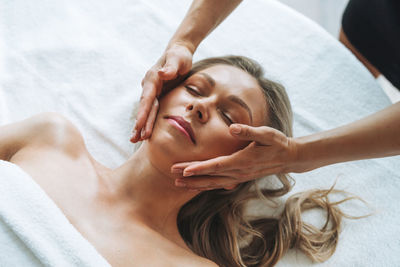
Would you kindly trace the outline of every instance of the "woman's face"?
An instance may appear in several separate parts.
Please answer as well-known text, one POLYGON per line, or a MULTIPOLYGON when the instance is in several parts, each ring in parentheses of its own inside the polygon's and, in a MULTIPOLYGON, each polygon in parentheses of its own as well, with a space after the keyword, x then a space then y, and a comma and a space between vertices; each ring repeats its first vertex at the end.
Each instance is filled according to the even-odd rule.
POLYGON ((254 126, 261 126, 266 124, 267 111, 265 98, 256 80, 249 74, 235 67, 224 65, 216 65, 200 71, 192 75, 187 80, 164 96, 160 101, 160 107, 151 137, 148 142, 152 161, 162 165, 168 170, 172 164, 179 162, 203 160, 230 154, 246 146, 248 142, 239 140, 229 133, 229 124, 238 123, 254 126))

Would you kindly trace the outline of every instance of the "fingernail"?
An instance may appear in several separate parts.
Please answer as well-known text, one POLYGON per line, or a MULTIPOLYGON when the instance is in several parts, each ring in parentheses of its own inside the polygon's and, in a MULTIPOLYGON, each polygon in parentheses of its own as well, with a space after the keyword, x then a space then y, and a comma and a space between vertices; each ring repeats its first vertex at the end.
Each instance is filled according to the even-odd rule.
POLYGON ((175 180, 175 185, 179 187, 186 187, 186 183, 184 181, 180 180, 175 180))
POLYGON ((183 172, 183 169, 179 168, 173 168, 171 171, 171 173, 179 174, 183 172))
POLYGON ((241 127, 237 125, 232 125, 231 128, 232 129, 232 133, 236 134, 240 134, 241 130, 241 127))
POLYGON ((132 132, 132 138, 135 137, 137 132, 135 128, 132 132))
POLYGON ((190 176, 194 175, 194 173, 192 172, 183 172, 183 176, 187 177, 190 176))
POLYGON ((144 138, 146 133, 144 127, 141 131, 141 138, 143 139, 144 138))

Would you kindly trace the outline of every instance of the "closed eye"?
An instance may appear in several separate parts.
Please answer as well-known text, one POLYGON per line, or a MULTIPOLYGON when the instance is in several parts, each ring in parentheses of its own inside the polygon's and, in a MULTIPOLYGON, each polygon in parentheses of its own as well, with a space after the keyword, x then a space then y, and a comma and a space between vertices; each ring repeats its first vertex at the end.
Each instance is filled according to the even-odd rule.
POLYGON ((187 91, 191 94, 195 96, 202 96, 202 94, 198 91, 190 86, 188 86, 186 85, 185 87, 187 91))
POLYGON ((234 123, 232 119, 224 112, 220 110, 220 112, 219 110, 220 115, 224 121, 228 126, 234 123))
MULTIPOLYGON (((219 113, 222 119, 228 126, 234 123, 230 116, 225 112, 223 110, 219 110, 219 113)), ((194 88, 188 85, 185 85, 186 90, 191 94, 198 97, 202 97, 204 95, 201 92, 194 88)))

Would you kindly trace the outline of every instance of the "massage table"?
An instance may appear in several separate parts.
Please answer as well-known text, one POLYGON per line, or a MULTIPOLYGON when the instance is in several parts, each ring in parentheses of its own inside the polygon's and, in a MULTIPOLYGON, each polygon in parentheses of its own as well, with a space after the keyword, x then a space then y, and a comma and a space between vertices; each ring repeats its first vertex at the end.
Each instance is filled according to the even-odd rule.
MULTIPOLYGON (((20 0, 4 1, 0 2, 0 125, 24 119, 41 112, 55 111, 67 117, 78 127, 84 137, 88 149, 95 159, 111 169, 120 166, 132 153, 134 145, 129 142, 132 127, 131 112, 141 93, 140 83, 146 72, 159 58, 190 5, 191 0, 128 0, 92 0, 26 1, 20 0)), ((294 136, 302 136, 344 125, 380 110, 391 104, 376 81, 363 65, 340 43, 314 22, 279 2, 272 0, 252 0, 243 2, 199 47, 194 57, 194 61, 208 57, 234 54, 248 56, 258 61, 265 68, 267 77, 286 86, 294 111, 294 136)), ((364 215, 374 210, 374 215, 358 220, 344 220, 336 252, 329 260, 312 266, 400 266, 400 206, 400 157, 392 157, 335 164, 302 174, 291 174, 296 182, 291 194, 313 188, 328 188, 336 182, 335 189, 342 189, 357 195, 369 203, 369 208, 359 201, 351 201, 341 207, 351 215, 364 215)), ((3 161, 0 165, 1 194, 0 266, 108 266, 107 262, 95 250, 72 226, 57 207, 19 166, 3 161)), ((313 263, 300 252, 291 249, 276 266, 309 266, 313 263)), ((317 224, 323 223, 320 211, 306 213, 303 218, 317 224)))

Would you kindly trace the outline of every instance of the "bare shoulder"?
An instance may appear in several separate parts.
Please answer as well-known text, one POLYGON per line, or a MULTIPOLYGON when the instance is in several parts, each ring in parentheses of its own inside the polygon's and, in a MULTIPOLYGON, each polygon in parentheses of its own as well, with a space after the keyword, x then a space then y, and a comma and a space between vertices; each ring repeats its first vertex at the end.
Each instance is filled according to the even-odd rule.
POLYGON ((174 261, 172 266, 177 267, 177 266, 181 267, 218 267, 218 265, 210 260, 203 258, 198 257, 198 258, 194 259, 196 258, 182 260, 178 260, 174 261))
POLYGON ((202 264, 198 266, 201 267, 199 266, 205 267, 218 267, 218 265, 212 261, 207 259, 203 258, 201 263, 202 264))
POLYGON ((208 259, 197 255, 193 253, 188 257, 182 258, 182 259, 179 266, 202 267, 218 267, 218 265, 212 261, 208 259))
POLYGON ((3 131, 4 135, 0 137, 3 141, 4 146, 8 148, 6 152, 8 153, 10 158, 25 148, 34 148, 45 147, 60 150, 71 156, 76 156, 85 149, 84 141, 82 135, 76 126, 68 119, 64 116, 60 114, 52 112, 47 112, 45 113, 41 113, 19 122, 4 126, 3 131))
POLYGON ((38 114, 36 119, 37 127, 33 130, 38 138, 36 142, 43 145, 49 145, 58 149, 62 149, 63 151, 72 155, 79 151, 85 147, 83 137, 81 133, 77 127, 68 119, 64 116, 60 114, 51 112, 38 114), (39 132, 35 132, 36 129, 39 132))
MULTIPOLYGON (((219 266, 211 260, 202 256, 198 255, 187 246, 181 243, 179 244, 168 240, 168 249, 165 250, 165 254, 163 258, 164 262, 163 261, 164 266, 183 267, 214 267, 219 266)), ((159 245, 162 242, 158 242, 159 245)))

